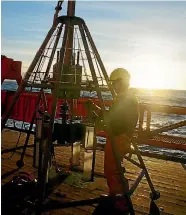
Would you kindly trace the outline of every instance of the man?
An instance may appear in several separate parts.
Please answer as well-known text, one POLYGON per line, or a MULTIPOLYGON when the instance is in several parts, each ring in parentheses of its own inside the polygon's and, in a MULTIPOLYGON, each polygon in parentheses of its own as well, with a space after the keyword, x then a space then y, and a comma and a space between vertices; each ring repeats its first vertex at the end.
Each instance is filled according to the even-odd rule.
MULTIPOLYGON (((120 68, 113 70, 110 76, 110 80, 114 90, 116 92, 117 96, 113 104, 110 109, 106 115, 105 123, 106 127, 110 130, 114 138, 114 141, 116 152, 120 159, 123 160, 123 156, 130 151, 130 144, 126 139, 130 138, 136 126, 138 119, 138 103, 136 98, 129 89, 130 81, 130 75, 127 70, 120 68)), ((125 191, 118 172, 115 158, 113 154, 111 142, 110 138, 107 135, 107 139, 105 149, 104 172, 107 182, 109 189, 109 195, 114 196, 118 194, 123 194, 125 191)), ((127 211, 128 209, 125 199, 117 201, 114 207, 121 211, 127 211)), ((94 104, 94 111, 98 114, 102 113, 100 107, 94 104)))

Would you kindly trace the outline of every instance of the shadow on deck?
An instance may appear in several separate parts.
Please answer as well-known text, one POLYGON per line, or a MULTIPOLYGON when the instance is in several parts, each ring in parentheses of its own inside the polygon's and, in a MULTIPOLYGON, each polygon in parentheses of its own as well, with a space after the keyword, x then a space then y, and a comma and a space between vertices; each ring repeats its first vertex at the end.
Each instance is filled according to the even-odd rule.
MULTIPOLYGON (((153 158, 143 157, 144 160, 156 189, 160 191, 161 195, 160 199, 156 201, 156 203, 160 210, 161 215, 186 215, 186 172, 181 165, 181 164, 168 161, 157 160, 153 158)), ((94 182, 83 182, 81 179, 82 176, 80 171, 75 171, 68 177, 64 181, 48 198, 58 199, 60 198, 55 195, 61 193, 67 196, 61 200, 66 201, 79 200, 95 198, 108 191, 103 174, 103 165, 104 153, 99 150, 96 154, 96 161, 95 170, 96 174, 94 182)), ((4 185, 10 181, 20 171, 25 171, 30 173, 36 177, 37 170, 32 167, 32 161, 33 149, 29 148, 28 147, 25 159, 25 165, 19 170, 17 169, 16 162, 20 157, 20 155, 17 151, 10 159, 3 159, 9 157, 12 153, 4 154, 2 157, 1 171, 2 177, 2 185, 4 185)), ((149 214, 150 203, 154 206, 149 197, 150 190, 145 179, 143 179, 132 197, 132 200, 136 213, 142 215, 149 214)), ((91 206, 82 206, 57 210, 43 213, 44 214, 49 214, 73 215, 75 214, 80 215, 91 214, 110 214, 107 212, 103 213, 103 209, 100 205, 98 208, 96 204, 91 206)), ((56 148, 56 158, 57 162, 61 168, 69 165, 69 159, 71 155, 70 147, 63 147, 56 148)), ((10 148, 15 146, 19 132, 5 130, 2 134, 2 149, 10 148)), ((136 178, 140 170, 127 161, 125 164, 126 172, 126 176, 131 183, 136 178)), ((76 169, 81 170, 83 166, 83 148, 81 154, 80 166, 76 169)), ((160 213, 154 208, 151 212, 152 215, 160 213)), ((20 145, 23 144, 24 137, 20 137, 20 145)), ((29 144, 33 144, 33 139, 32 137, 29 144)), ((3 192, 7 195, 7 190, 3 192)), ((15 210, 13 214, 17 214, 15 210)), ((3 199, 3 193, 2 194, 2 201, 3 199)), ((109 208, 107 204, 107 210, 109 208)), ((109 210, 109 211, 111 215, 111 210, 109 210)))

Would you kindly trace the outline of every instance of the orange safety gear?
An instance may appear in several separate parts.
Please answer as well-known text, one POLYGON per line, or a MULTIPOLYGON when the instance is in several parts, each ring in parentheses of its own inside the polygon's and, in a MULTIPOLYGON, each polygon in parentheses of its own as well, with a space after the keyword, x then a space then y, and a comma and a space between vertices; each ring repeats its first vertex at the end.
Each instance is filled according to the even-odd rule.
MULTIPOLYGON (((117 167, 116 161, 113 152, 110 138, 107 138, 107 140, 105 148, 104 170, 104 174, 106 179, 107 179, 107 184, 109 188, 109 195, 114 196, 115 196, 118 194, 122 194, 126 191, 124 186, 121 180, 121 177, 117 167)), ((123 160, 123 156, 129 152, 130 150, 130 145, 126 138, 124 134, 123 135, 117 136, 114 139, 116 152, 121 161, 123 160)), ((115 208, 116 208, 123 211, 128 211, 128 207, 125 198, 118 200, 115 203, 115 208)))
MULTIPOLYGON (((111 141, 109 137, 107 137, 105 149, 104 169, 104 173, 107 180, 108 188, 109 186, 109 194, 112 195, 123 194, 124 190, 123 184, 121 182, 120 176, 118 171, 114 155, 112 149, 111 141)), ((122 162, 123 158, 124 155, 128 153, 131 149, 130 144, 125 134, 122 134, 122 135, 114 137, 114 141, 116 152, 121 162, 122 162)))
MULTIPOLYGON (((127 137, 131 136, 136 126, 138 119, 138 103, 136 97, 128 92, 127 93, 119 96, 114 103, 109 111, 105 121, 107 127, 112 130, 112 134, 114 135, 114 141, 116 152, 122 162, 122 160, 124 155, 130 151, 130 144, 127 137)), ((107 135, 106 140, 104 164, 104 172, 108 187, 109 187, 109 194, 112 195, 122 194, 126 191, 123 184, 122 185, 121 177, 118 170, 116 162, 116 158, 115 158, 112 150, 112 146, 110 138, 107 135)), ((125 199, 122 201, 116 201, 115 207, 123 211, 124 211, 128 208, 126 204, 125 199)))

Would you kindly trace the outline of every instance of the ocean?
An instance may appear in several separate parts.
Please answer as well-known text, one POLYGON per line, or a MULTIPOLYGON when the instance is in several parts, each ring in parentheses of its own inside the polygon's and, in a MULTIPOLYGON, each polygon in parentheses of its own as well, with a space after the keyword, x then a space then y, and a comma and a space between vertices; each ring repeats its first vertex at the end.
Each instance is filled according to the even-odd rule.
MULTIPOLYGON (((159 90, 139 89, 132 89, 135 93, 138 99, 139 103, 156 104, 167 105, 171 106, 186 107, 186 90, 159 90)), ((151 131, 152 130, 181 121, 182 120, 186 120, 186 115, 167 114, 163 113, 152 113, 151 127, 151 131)), ((158 150, 164 153, 169 154, 176 153, 176 155, 186 158, 186 153, 182 151, 174 150, 161 149, 161 150, 154 147, 147 146, 143 146, 144 151, 145 150, 156 151, 158 150)), ((167 132, 162 133, 167 134, 175 136, 185 137, 186 139, 186 126, 183 127, 171 130, 167 132)), ((1 89, 3 90, 16 91, 17 89, 17 83, 12 81, 6 81, 2 84, 1 89)), ((95 92, 89 93, 91 92, 87 92, 83 91, 85 92, 81 92, 81 96, 84 97, 96 97, 96 93, 95 92)), ((107 93, 105 93, 102 95, 105 100, 107 100, 111 99, 111 95, 107 93)), ((103 142, 104 144, 104 140, 100 139, 99 138, 99 142, 103 142)), ((9 123, 11 124, 13 123, 10 119, 9 123)), ((37 89, 33 89, 33 91, 38 91, 37 89)), ((27 122, 27 127, 29 126, 27 122)))

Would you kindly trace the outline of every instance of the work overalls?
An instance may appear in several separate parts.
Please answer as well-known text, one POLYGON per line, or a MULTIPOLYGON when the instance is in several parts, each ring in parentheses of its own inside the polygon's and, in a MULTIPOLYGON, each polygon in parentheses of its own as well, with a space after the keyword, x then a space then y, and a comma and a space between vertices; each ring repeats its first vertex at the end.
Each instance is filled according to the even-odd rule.
MULTIPOLYGON (((127 138, 132 135, 133 131, 136 126, 138 119, 138 103, 136 97, 130 93, 127 93, 127 95, 120 95, 116 100, 109 111, 106 122, 112 130, 114 137, 114 141, 116 152, 122 163, 124 155, 130 151, 130 143, 127 138)), ((123 184, 122 184, 119 172, 117 168, 116 161, 112 149, 111 141, 108 135, 106 137, 105 155, 104 162, 104 172, 108 187, 109 187, 109 195, 114 196, 118 194, 123 194, 125 191, 123 184)), ((127 206, 124 199, 116 202, 116 208, 122 210, 126 210, 127 206)))

